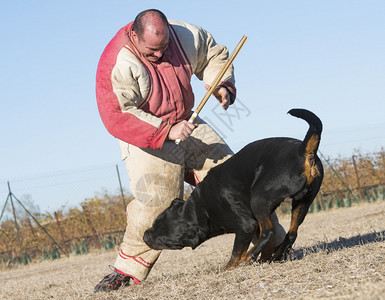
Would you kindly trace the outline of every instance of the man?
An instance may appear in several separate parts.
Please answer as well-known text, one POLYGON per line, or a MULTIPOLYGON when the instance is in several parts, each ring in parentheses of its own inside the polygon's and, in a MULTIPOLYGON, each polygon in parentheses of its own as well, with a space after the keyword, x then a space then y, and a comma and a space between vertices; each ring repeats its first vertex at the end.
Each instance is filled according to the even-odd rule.
MULTIPOLYGON (((202 180, 212 167, 223 162, 233 154, 231 150, 212 128, 198 117, 194 125, 188 122, 194 103, 194 96, 190 82, 192 75, 196 75, 208 89, 211 83, 228 57, 228 52, 225 47, 217 44, 210 33, 199 27, 184 22, 168 21, 164 14, 157 10, 152 9, 141 12, 134 21, 121 29, 107 46, 102 55, 98 66, 96 82, 96 90, 99 112, 106 128, 119 142, 130 180, 130 186, 134 199, 127 207, 127 225, 121 248, 114 265, 113 272, 103 278, 95 288, 95 292, 113 290, 126 285, 132 280, 136 285, 146 278, 161 252, 149 248, 142 240, 144 231, 150 227, 157 216, 177 197, 182 198, 185 174, 192 174, 196 183, 202 180), (176 139, 182 139, 180 146, 175 144, 176 139)), ((236 95, 233 67, 230 67, 214 94, 225 110, 234 102, 236 95)), ((282 241, 285 231, 276 221, 277 245, 282 241)))

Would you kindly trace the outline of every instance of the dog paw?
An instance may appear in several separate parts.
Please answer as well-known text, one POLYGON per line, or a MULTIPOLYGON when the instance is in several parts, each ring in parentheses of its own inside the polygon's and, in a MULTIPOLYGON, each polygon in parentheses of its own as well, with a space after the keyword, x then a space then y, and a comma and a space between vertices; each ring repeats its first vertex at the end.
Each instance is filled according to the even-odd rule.
POLYGON ((295 254, 293 249, 291 247, 284 251, 280 250, 279 250, 274 253, 270 261, 271 262, 281 262, 289 260, 293 260, 295 258, 295 254))

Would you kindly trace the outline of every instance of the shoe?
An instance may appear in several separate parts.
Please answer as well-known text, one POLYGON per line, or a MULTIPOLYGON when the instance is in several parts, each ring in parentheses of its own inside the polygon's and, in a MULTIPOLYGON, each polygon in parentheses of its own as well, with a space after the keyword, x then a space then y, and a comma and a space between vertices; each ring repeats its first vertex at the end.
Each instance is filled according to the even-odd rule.
POLYGON ((113 266, 109 266, 109 268, 113 271, 112 273, 107 275, 95 286, 94 291, 95 293, 101 291, 110 291, 119 289, 122 286, 129 286, 131 277, 117 272, 115 268, 113 266))

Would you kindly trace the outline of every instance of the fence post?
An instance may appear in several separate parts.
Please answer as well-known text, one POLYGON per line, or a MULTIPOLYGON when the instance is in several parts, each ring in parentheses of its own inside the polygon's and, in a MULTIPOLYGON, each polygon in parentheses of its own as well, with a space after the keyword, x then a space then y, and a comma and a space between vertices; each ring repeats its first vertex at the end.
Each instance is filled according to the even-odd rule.
POLYGON ((10 196, 9 193, 7 197, 1 213, 0 218, 0 222, 1 224, 1 220, 3 216, 5 209, 9 199, 10 196))
POLYGON ((9 182, 7 182, 8 184, 9 195, 12 209, 13 213, 15 226, 16 230, 17 239, 19 244, 20 250, 19 252, 23 251, 22 250, 22 244, 20 236, 19 227, 17 221, 16 214, 12 197, 12 193, 11 191, 9 182))
MULTIPOLYGON (((32 218, 36 223, 45 233, 62 252, 69 257, 69 256, 61 247, 48 232, 38 221, 29 211, 15 195, 10 191, 10 186, 9 189, 11 198, 13 196, 16 200, 21 206, 32 218)), ((8 185, 9 187, 9 183, 8 181, 8 185)))
POLYGON ((123 190, 121 182, 119 170, 118 165, 116 165, 116 168, 118 177, 119 183, 121 194, 122 201, 124 206, 124 211, 126 211, 126 204, 125 202, 123 190))

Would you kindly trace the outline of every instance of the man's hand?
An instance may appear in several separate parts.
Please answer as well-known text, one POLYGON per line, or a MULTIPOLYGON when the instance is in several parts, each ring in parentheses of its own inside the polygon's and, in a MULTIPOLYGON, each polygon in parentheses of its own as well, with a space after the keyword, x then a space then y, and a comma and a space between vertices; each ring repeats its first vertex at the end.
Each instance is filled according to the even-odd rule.
MULTIPOLYGON (((225 87, 218 87, 213 93, 214 96, 220 101, 221 105, 224 110, 227 110, 230 104, 230 95, 228 91, 225 87)), ((210 88, 211 87, 207 84, 205 84, 205 87, 208 91, 210 88)))
POLYGON ((198 125, 199 124, 192 124, 185 120, 182 121, 172 126, 168 135, 168 139, 171 140, 175 140, 180 139, 183 141, 187 139, 198 125))

